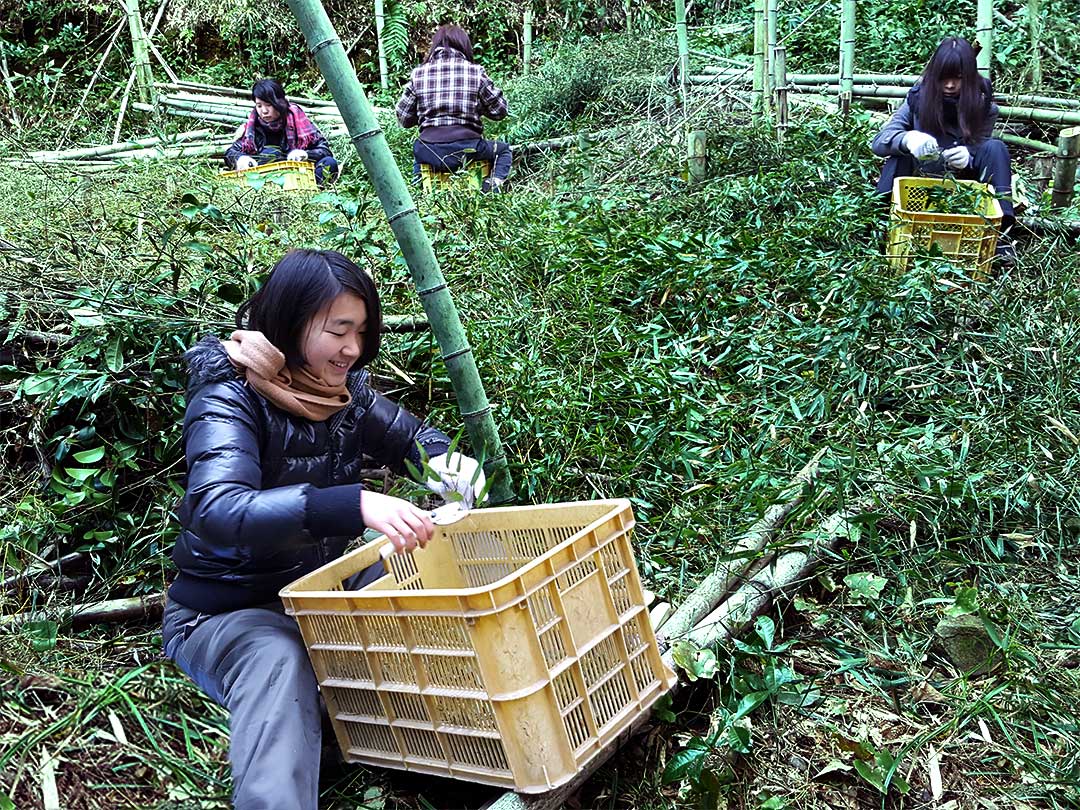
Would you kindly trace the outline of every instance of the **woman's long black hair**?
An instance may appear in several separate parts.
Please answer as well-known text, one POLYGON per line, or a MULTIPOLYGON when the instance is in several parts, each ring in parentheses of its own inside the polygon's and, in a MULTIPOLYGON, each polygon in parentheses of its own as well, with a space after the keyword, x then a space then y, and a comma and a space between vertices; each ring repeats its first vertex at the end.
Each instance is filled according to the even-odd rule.
POLYGON ((459 26, 451 24, 446 24, 438 27, 433 35, 429 51, 424 61, 429 62, 437 48, 448 47, 458 51, 470 62, 475 62, 471 40, 467 32, 459 26))
POLYGON ((327 250, 293 249, 277 262, 260 290, 250 299, 239 307, 236 317, 237 328, 259 331, 285 355, 287 366, 300 369, 306 362, 303 352, 303 338, 310 320, 342 292, 351 292, 365 301, 367 320, 361 355, 353 365, 354 369, 370 363, 379 352, 382 320, 380 300, 374 282, 360 267, 339 252, 327 250))
POLYGON ((252 100, 261 100, 273 106, 281 115, 283 121, 290 111, 290 105, 281 84, 273 79, 266 78, 256 81, 252 90, 252 100))
POLYGON ((962 81, 957 102, 957 121, 965 143, 974 144, 981 139, 986 119, 989 100, 984 91, 985 83, 978 71, 975 51, 965 39, 957 37, 947 37, 938 47, 922 74, 919 102, 919 125, 922 130, 938 138, 946 136, 944 118, 945 98, 942 83, 945 79, 958 78, 962 81))

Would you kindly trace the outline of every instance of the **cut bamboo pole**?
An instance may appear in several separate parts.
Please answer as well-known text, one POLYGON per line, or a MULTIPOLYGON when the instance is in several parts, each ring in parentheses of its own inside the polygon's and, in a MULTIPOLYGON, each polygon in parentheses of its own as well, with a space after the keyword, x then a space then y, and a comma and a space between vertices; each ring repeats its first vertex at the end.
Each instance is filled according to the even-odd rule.
POLYGON ((1035 151, 1046 152, 1056 155, 1059 150, 1057 146, 1005 132, 995 130, 993 137, 997 138, 1007 143, 1024 147, 1035 151))
POLYGON ((211 135, 211 131, 207 129, 199 129, 164 138, 158 137, 148 137, 115 144, 58 151, 40 151, 28 153, 27 157, 32 160, 54 161, 63 160, 72 160, 98 156, 113 153, 165 144, 177 144, 206 138, 211 135))
POLYGON ((1054 188, 1052 193, 1051 206, 1056 209, 1070 206, 1074 194, 1077 170, 1077 161, 1080 156, 1080 127, 1073 127, 1061 131, 1058 140, 1058 153, 1054 171, 1054 188))
POLYGON ((388 89, 388 68, 385 51, 385 46, 383 36, 383 32, 385 20, 384 0, 374 0, 375 22, 377 46, 380 76, 380 85, 384 90, 388 89))
POLYGON ((759 556, 761 551, 778 530, 793 510, 801 504, 816 475, 826 449, 817 452, 786 486, 777 499, 737 542, 728 554, 730 559, 720 563, 715 571, 708 575, 665 624, 662 635, 666 638, 676 638, 688 632, 729 592, 739 575, 759 556))
POLYGON ((695 130, 688 133, 687 144, 687 157, 688 183, 695 184, 701 182, 705 179, 707 170, 707 139, 705 130, 695 130))
POLYGON ((148 43, 142 24, 139 0, 124 0, 128 23, 133 46, 133 59, 139 100, 144 103, 152 103, 154 94, 154 83, 148 43))
MULTIPOLYGON (((165 594, 160 593, 139 597, 122 598, 93 603, 76 604, 71 608, 70 613, 57 614, 55 620, 61 623, 68 621, 78 625, 97 623, 111 623, 131 620, 153 618, 160 615, 165 603, 165 594)), ((31 612, 11 615, 0 618, 0 626, 7 628, 17 627, 40 618, 40 612, 31 612)))
POLYGON ((523 75, 528 75, 530 67, 533 35, 533 12, 531 6, 524 10, 523 25, 523 75))
POLYGON ((475 452, 482 454, 489 481, 493 481, 490 496, 493 505, 512 501, 513 492, 505 454, 493 419, 492 412, 457 310, 425 229, 381 128, 320 0, 288 0, 288 4, 343 116, 355 147, 374 186, 418 291, 426 314, 438 343, 475 452))
MULTIPOLYGON (((135 82, 136 76, 136 71, 134 68, 129 75, 121 101, 116 124, 113 135, 113 143, 117 142, 130 98, 130 94, 135 82)), ((154 106, 147 103, 146 105, 152 113, 154 106)))
MULTIPOLYGON (((689 84, 689 51, 685 0, 675 0, 675 16, 678 59, 678 77, 681 100, 684 110, 686 110, 689 84)), ((758 0, 759 3, 765 0, 758 0)))
POLYGON ((776 78, 776 101, 777 121, 776 125, 778 142, 782 142, 785 136, 785 132, 789 125, 788 90, 788 79, 786 71, 786 50, 784 46, 777 46, 774 51, 775 65, 774 70, 776 78))
MULTIPOLYGON (((511 149, 515 155, 558 150, 579 144, 579 135, 569 135, 543 141, 512 145, 511 149)), ((587 141, 593 144, 616 137, 625 130, 621 127, 617 127, 586 134, 587 141)))
POLYGON ((977 22, 976 39, 979 45, 979 50, 976 57, 978 70, 986 79, 991 79, 993 43, 993 0, 977 0, 977 22))
POLYGON ((769 606, 776 596, 787 592, 810 575, 826 551, 841 539, 854 537, 858 529, 850 522, 861 510, 852 509, 832 515, 820 524, 813 539, 804 548, 791 550, 777 556, 734 594, 697 624, 689 633, 688 640, 700 648, 708 648, 741 632, 758 615, 769 606))
POLYGON ((839 99, 841 110, 844 114, 848 114, 853 96, 856 12, 856 0, 841 0, 840 34, 839 81, 840 86, 839 99))

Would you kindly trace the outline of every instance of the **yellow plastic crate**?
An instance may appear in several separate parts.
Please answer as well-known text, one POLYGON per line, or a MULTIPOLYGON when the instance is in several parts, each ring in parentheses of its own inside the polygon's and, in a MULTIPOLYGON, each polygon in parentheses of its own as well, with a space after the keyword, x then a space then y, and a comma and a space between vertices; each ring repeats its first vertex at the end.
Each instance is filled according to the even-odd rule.
POLYGON ((317 186, 313 163, 306 161, 290 161, 286 160, 269 163, 244 170, 222 171, 219 176, 224 179, 232 180, 241 185, 248 185, 248 179, 257 176, 264 176, 268 184, 280 185, 283 190, 315 190, 317 186))
POLYGON ((343 591, 343 581, 381 560, 382 537, 289 585, 280 593, 288 613, 298 621, 343 754, 350 761, 492 784, 528 793, 544 792, 567 782, 673 685, 675 676, 661 661, 632 551, 633 512, 627 499, 476 510, 455 524, 440 527, 426 549, 386 558, 383 578, 358 591, 343 591))
POLYGON ((973 279, 982 280, 988 277, 994 256, 1003 211, 991 186, 973 181, 909 177, 897 177, 893 186, 887 257, 891 265, 905 270, 916 253, 926 253, 936 246, 954 265, 970 269, 973 279), (983 199, 983 210, 973 215, 950 214, 926 211, 929 190, 934 187, 954 188, 959 184, 976 187, 989 192, 983 199))
POLYGON ((484 161, 468 161, 457 172, 439 172, 427 164, 420 164, 422 188, 426 193, 436 189, 449 189, 473 191, 481 190, 483 182, 491 173, 491 163, 484 161))

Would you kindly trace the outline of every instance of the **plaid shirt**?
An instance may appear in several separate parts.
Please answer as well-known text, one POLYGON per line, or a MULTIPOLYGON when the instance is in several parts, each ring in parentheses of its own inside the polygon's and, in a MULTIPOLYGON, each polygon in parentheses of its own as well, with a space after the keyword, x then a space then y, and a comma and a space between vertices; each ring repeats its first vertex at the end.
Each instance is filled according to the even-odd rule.
POLYGON ((456 49, 441 47, 433 51, 431 60, 415 68, 396 108, 397 117, 403 127, 419 126, 422 132, 429 127, 460 126, 473 130, 479 135, 483 134, 482 115, 497 121, 504 118, 508 113, 506 99, 480 65, 470 62, 456 49))

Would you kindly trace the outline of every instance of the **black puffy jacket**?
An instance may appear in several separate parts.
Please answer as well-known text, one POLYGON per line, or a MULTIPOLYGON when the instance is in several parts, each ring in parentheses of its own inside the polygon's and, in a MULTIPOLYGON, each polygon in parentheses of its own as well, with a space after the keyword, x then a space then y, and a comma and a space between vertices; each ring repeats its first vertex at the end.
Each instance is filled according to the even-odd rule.
POLYGON ((348 542, 362 532, 359 473, 366 466, 365 457, 401 472, 406 458, 419 463, 418 442, 431 457, 447 452, 449 439, 370 387, 366 369, 350 373, 347 384, 352 395, 351 404, 324 422, 315 422, 283 412, 250 388, 230 362, 219 340, 205 337, 185 355, 189 372, 183 439, 187 470, 186 492, 177 513, 182 527, 172 555, 180 573, 168 592, 173 600, 201 612, 217 613, 271 602, 283 586, 342 554, 348 542))

